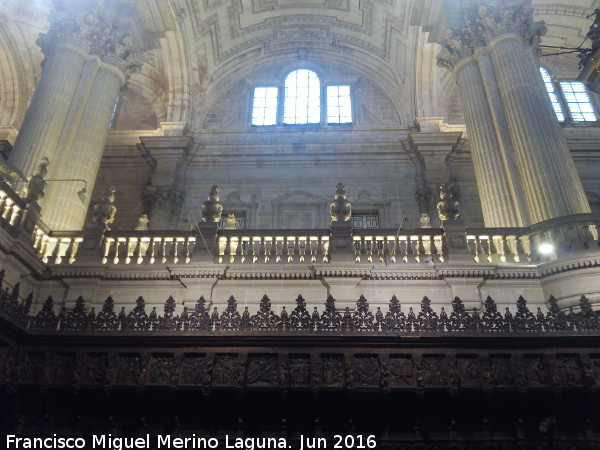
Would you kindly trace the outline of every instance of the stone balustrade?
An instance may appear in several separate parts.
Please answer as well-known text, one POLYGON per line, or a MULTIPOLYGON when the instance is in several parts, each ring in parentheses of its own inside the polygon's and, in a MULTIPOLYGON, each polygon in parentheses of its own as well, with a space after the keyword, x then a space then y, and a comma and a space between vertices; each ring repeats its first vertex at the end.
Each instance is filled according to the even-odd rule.
POLYGON ((466 235, 467 246, 475 262, 514 263, 524 263, 535 262, 546 259, 555 259, 558 254, 566 253, 570 254, 598 246, 600 215, 594 214, 581 214, 548 220, 528 227, 518 228, 467 228, 466 235))
POLYGON ((20 225, 20 219, 27 205, 11 187, 6 182, 0 182, 0 217, 3 223, 3 225, 13 229, 20 225))
POLYGON ((177 231, 170 232, 158 231, 134 231, 130 232, 107 232, 104 238, 102 264, 117 264, 122 261, 126 264, 134 263, 141 264, 146 263, 153 264, 157 262, 162 264, 183 262, 187 263, 191 261, 196 241, 196 236, 195 232, 177 231))
POLYGON ((396 262, 399 258, 406 263, 411 262, 429 262, 435 259, 441 262, 445 262, 444 251, 444 229, 417 229, 413 230, 375 229, 355 229, 352 236, 356 262, 360 262, 364 255, 368 262, 372 263, 374 255, 379 262, 396 262))
POLYGON ((69 265, 75 262, 79 246, 83 240, 80 232, 62 232, 50 233, 44 225, 39 223, 34 226, 33 241, 33 247, 41 257, 42 261, 45 263, 51 262, 55 264, 61 264, 64 258, 68 258, 69 265))
POLYGON ((326 229, 318 230, 220 230, 218 237, 218 262, 240 263, 251 262, 277 263, 308 262, 315 262, 319 260, 325 262, 329 261, 330 232, 326 229))

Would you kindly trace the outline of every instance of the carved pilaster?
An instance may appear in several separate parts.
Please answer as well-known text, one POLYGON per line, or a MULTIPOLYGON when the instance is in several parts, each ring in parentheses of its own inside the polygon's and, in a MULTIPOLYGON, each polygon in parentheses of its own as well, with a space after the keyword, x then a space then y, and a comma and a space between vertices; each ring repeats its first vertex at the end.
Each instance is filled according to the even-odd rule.
POLYGON ((152 229, 157 230, 166 229, 170 229, 172 221, 178 217, 184 202, 184 192, 171 188, 159 188, 148 184, 144 193, 145 205, 145 212, 149 217, 152 229))

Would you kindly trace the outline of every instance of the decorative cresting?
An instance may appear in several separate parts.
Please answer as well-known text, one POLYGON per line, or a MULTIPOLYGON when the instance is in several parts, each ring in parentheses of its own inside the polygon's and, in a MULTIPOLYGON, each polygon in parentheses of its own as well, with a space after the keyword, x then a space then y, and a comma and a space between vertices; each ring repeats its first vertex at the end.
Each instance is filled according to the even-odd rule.
POLYGON ((439 196, 441 200, 436 205, 439 217, 441 221, 456 220, 459 216, 459 203, 454 198, 456 194, 456 187, 451 183, 443 183, 439 185, 438 190, 439 196))
POLYGON ((202 203, 201 207, 202 217, 202 221, 207 222, 219 222, 221 218, 223 207, 219 202, 219 189, 217 185, 213 185, 206 201, 202 203))
POLYGON ((44 197, 44 189, 46 188, 47 184, 44 178, 47 174, 47 168, 50 164, 48 157, 43 157, 35 171, 28 181, 26 189, 25 196, 26 201, 32 201, 36 202, 44 197))
POLYGON ((92 220, 96 223, 102 224, 106 230, 110 230, 109 224, 113 223, 117 209, 113 204, 115 199, 116 188, 110 185, 107 189, 101 202, 95 204, 92 213, 92 220))
POLYGON ((351 203, 346 199, 346 192, 344 187, 342 183, 338 183, 336 190, 335 200, 330 204, 330 214, 332 222, 345 222, 350 220, 352 213, 351 207, 351 203))
POLYGON ((548 301, 548 308, 545 312, 539 307, 535 313, 529 310, 526 301, 521 295, 517 301, 514 315, 507 307, 504 314, 500 313, 494 300, 488 296, 484 303, 483 314, 475 308, 468 314, 463 303, 457 296, 452 302, 450 316, 442 307, 440 313, 435 312, 428 297, 422 299, 419 312, 415 312, 411 306, 405 315, 396 296, 391 297, 387 311, 381 311, 381 306, 373 313, 366 298, 361 296, 352 312, 348 307, 342 312, 336 308, 334 297, 328 296, 321 314, 316 306, 312 314, 307 311, 304 299, 300 295, 296 301, 296 307, 290 315, 284 307, 280 314, 274 313, 269 297, 265 295, 260 301, 258 312, 251 315, 247 306, 241 315, 236 300, 231 296, 224 311, 220 314, 216 306, 210 315, 204 298, 200 296, 191 314, 186 306, 179 315, 175 315, 176 302, 172 296, 165 301, 162 315, 158 314, 155 307, 148 315, 144 298, 139 296, 132 310, 127 314, 124 307, 117 315, 114 310, 114 301, 111 296, 107 298, 100 312, 96 314, 95 309, 86 310, 83 298, 78 298, 73 309, 55 314, 53 297, 48 297, 41 308, 35 315, 31 315, 32 294, 21 300, 17 284, 11 293, 8 289, 0 292, 0 316, 26 329, 56 331, 138 332, 157 331, 175 332, 186 331, 211 332, 262 332, 311 333, 344 332, 377 333, 417 332, 422 333, 511 333, 600 332, 600 313, 593 310, 588 297, 581 296, 577 313, 571 306, 568 314, 560 310, 556 299, 551 296, 548 301))
POLYGON ((104 8, 91 11, 87 8, 78 8, 75 6, 56 11, 50 14, 49 19, 51 26, 48 32, 40 34, 37 43, 46 57, 51 57, 59 44, 69 44, 81 48, 91 55, 97 56, 105 62, 119 68, 127 77, 141 67, 141 63, 131 43, 131 39, 127 32, 119 29, 118 24, 118 17, 116 12, 104 8))
POLYGON ((541 38, 546 32, 544 21, 534 22, 533 17, 533 7, 530 1, 513 2, 501 1, 492 6, 481 1, 462 4, 463 21, 461 29, 452 29, 448 30, 442 42, 442 49, 437 57, 438 65, 452 70, 458 62, 473 55, 474 51, 477 47, 484 47, 497 37, 506 34, 514 34, 522 38, 525 44, 538 51, 541 38))

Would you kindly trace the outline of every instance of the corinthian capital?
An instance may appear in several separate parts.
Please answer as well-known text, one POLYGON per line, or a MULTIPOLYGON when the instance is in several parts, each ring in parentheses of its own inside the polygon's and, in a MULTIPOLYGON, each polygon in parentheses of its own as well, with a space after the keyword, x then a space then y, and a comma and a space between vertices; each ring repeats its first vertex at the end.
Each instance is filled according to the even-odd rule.
POLYGON ((452 30, 448 30, 444 39, 441 44, 442 49, 437 56, 437 63, 440 67, 444 67, 452 71, 457 62, 473 55, 473 46, 466 35, 461 32, 456 32, 452 30))
POLYGON ((474 43, 481 45, 487 45, 494 39, 504 34, 515 34, 521 36, 527 45, 537 45, 541 36, 547 31, 544 22, 534 22, 533 17, 533 8, 530 0, 520 1, 509 1, 489 2, 481 1, 463 7, 464 13, 464 33, 470 35, 474 43))
POLYGON ((479 47, 484 47, 496 38, 505 34, 515 34, 521 37, 526 45, 531 46, 537 51, 541 36, 547 31, 544 22, 534 22, 533 17, 533 8, 530 0, 520 1, 489 1, 480 0, 473 2, 465 3, 462 7, 462 20, 446 33, 445 37, 441 43, 442 49, 438 56, 438 65, 452 70, 458 61, 473 54, 474 50, 479 47))
POLYGON ((69 44, 77 46, 87 53, 100 57, 103 61, 118 67, 127 75, 140 68, 142 64, 137 57, 136 52, 127 33, 120 30, 118 26, 117 15, 114 11, 103 8, 73 8, 55 11, 48 17, 51 25, 47 33, 42 33, 38 38, 37 42, 46 57, 51 57, 57 45, 62 44, 69 44))

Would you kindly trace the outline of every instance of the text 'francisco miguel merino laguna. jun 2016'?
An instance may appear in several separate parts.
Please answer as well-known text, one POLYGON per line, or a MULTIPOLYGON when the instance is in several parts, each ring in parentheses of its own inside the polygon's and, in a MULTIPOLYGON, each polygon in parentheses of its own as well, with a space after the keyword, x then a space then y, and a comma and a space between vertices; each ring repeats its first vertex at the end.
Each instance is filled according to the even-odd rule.
POLYGON ((209 437, 200 437, 193 434, 188 437, 174 437, 170 435, 153 435, 147 434, 141 437, 116 437, 109 434, 93 435, 86 437, 67 437, 55 435, 44 437, 26 437, 8 434, 4 441, 6 449, 41 449, 45 450, 66 449, 138 450, 167 449, 230 449, 247 450, 270 449, 292 449, 297 450, 320 449, 374 449, 377 445, 375 435, 335 435, 330 438, 317 437, 300 435, 292 441, 282 437, 245 437, 247 438, 225 436, 221 438, 209 437))

